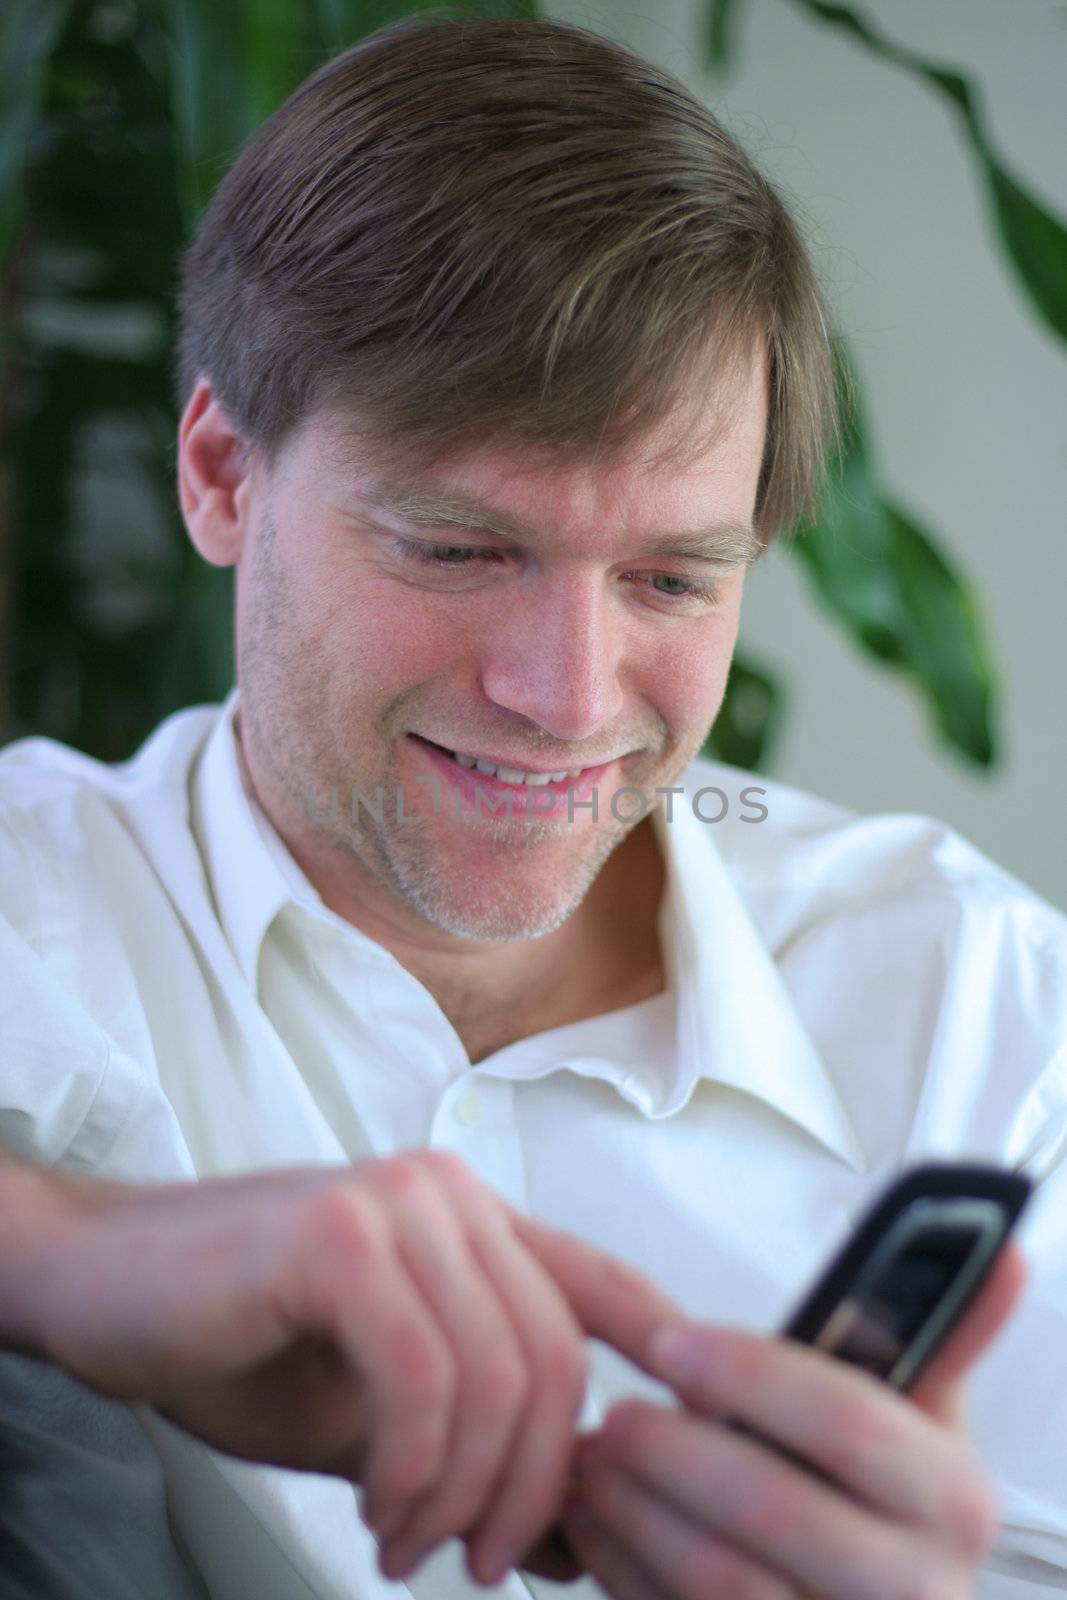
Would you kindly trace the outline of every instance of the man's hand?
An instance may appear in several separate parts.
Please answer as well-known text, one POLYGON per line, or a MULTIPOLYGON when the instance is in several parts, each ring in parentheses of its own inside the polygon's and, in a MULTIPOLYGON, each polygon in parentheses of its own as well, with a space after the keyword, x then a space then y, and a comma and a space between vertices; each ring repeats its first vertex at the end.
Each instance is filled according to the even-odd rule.
POLYGON ((0 1192, 0 1241, 6 1237, 17 1283, 17 1319, 0 1314, 0 1339, 43 1355, 106 1395, 153 1403, 164 1415, 217 1448, 255 1461, 337 1474, 364 1485, 364 1517, 378 1531, 403 1524, 403 1550, 388 1567, 391 1576, 449 1536, 467 1537, 471 1576, 484 1578, 483 1558, 505 1568, 542 1535, 562 1506, 587 1372, 585 1338, 593 1334, 640 1364, 656 1325, 685 1320, 680 1310, 638 1271, 571 1236, 518 1215, 457 1158, 443 1152, 415 1150, 346 1167, 293 1169, 192 1183, 135 1186, 10 1165, 14 1186, 0 1192))
MULTIPOLYGON (((686 1376, 650 1361, 646 1367, 675 1389, 684 1410, 629 1400, 614 1407, 599 1430, 580 1439, 574 1455, 575 1486, 559 1524, 580 1560, 615 1600, 779 1600, 803 1595, 829 1600, 961 1600, 972 1595, 976 1571, 997 1534, 997 1511, 990 1483, 963 1435, 963 1378, 1010 1314, 1025 1283, 1025 1262, 1015 1246, 1008 1246, 968 1316, 910 1397, 903 1397, 861 1370, 800 1344, 692 1323, 696 1359, 686 1376), (763 1442, 779 1444, 792 1460, 763 1442), (729 1427, 730 1418, 752 1433, 729 1427)), ((523 1565, 550 1575, 549 1541, 544 1541, 523 1565)))

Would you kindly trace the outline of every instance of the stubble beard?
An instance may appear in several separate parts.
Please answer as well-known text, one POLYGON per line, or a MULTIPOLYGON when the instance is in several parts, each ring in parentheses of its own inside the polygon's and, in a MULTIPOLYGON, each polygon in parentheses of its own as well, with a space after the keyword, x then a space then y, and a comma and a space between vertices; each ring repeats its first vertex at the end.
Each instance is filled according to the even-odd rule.
POLYGON ((481 819, 457 824, 444 811, 421 822, 381 830, 375 825, 375 855, 382 869, 377 875, 425 919, 443 932, 472 941, 507 942, 540 938, 557 930, 577 911, 609 858, 634 825, 612 821, 610 828, 578 824, 589 836, 586 849, 567 848, 574 825, 525 824, 522 820, 481 819), (446 865, 428 830, 449 829, 457 844, 451 860, 464 852, 470 856, 470 871, 446 865))

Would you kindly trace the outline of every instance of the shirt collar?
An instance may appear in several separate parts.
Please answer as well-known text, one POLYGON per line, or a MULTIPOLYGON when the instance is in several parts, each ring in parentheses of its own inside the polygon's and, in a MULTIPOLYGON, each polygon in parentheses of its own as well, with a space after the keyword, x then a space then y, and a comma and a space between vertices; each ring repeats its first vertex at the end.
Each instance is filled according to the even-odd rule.
POLYGON ((714 825, 699 820, 691 795, 707 781, 707 764, 697 760, 683 776, 684 795, 674 795, 670 821, 662 806, 653 813, 652 824, 666 861, 667 877, 659 921, 662 951, 677 998, 677 1071, 650 1115, 667 1115, 685 1104, 702 1078, 756 1097, 801 1126, 855 1169, 863 1171, 867 1164, 837 1088, 806 1029, 770 951, 758 933, 714 838, 714 825))
MULTIPOLYGON (((682 1108, 702 1079, 756 1097, 796 1123, 858 1171, 866 1164, 837 1090, 799 1016, 772 957, 753 924, 713 836, 712 825, 699 820, 690 795, 705 779, 698 761, 684 774, 685 795, 673 794, 669 821, 663 805, 652 813, 652 825, 667 868, 658 926, 668 982, 676 1000, 677 1047, 670 1068, 628 1075, 620 1089, 649 1117, 664 1117, 682 1108)), ((236 686, 223 704, 194 779, 197 818, 221 925, 247 983, 258 992, 258 956, 274 917, 294 902, 341 924, 370 961, 393 963, 394 957, 352 925, 335 917, 293 858, 256 801, 233 726, 240 693, 236 686)))

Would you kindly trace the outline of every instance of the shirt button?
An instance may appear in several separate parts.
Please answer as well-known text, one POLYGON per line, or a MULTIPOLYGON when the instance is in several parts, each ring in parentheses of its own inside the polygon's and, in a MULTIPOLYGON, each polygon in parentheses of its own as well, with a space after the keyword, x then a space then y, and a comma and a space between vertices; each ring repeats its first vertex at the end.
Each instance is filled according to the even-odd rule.
POLYGON ((467 1091, 458 1101, 455 1110, 456 1119, 462 1124, 472 1127, 477 1126, 482 1121, 482 1102, 475 1091, 467 1091))

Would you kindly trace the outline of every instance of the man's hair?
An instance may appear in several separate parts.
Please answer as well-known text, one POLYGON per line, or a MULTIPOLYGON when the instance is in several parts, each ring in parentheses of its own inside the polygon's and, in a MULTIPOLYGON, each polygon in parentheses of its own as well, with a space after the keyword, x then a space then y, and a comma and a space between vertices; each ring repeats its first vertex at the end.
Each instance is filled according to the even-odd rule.
POLYGON ((340 410, 372 442, 422 462, 486 445, 544 452, 561 466, 629 453, 673 418, 687 422, 655 460, 691 459, 715 434, 697 429, 726 378, 742 376, 760 345, 768 355, 769 416, 754 519, 764 541, 814 514, 824 461, 838 434, 832 355, 819 287, 800 234, 775 191, 701 101, 678 78, 588 29, 555 21, 456 18, 439 9, 377 31, 319 68, 252 137, 215 193, 184 263, 179 336, 179 401, 183 408, 202 373, 244 440, 271 461, 292 428, 323 408, 340 410))

